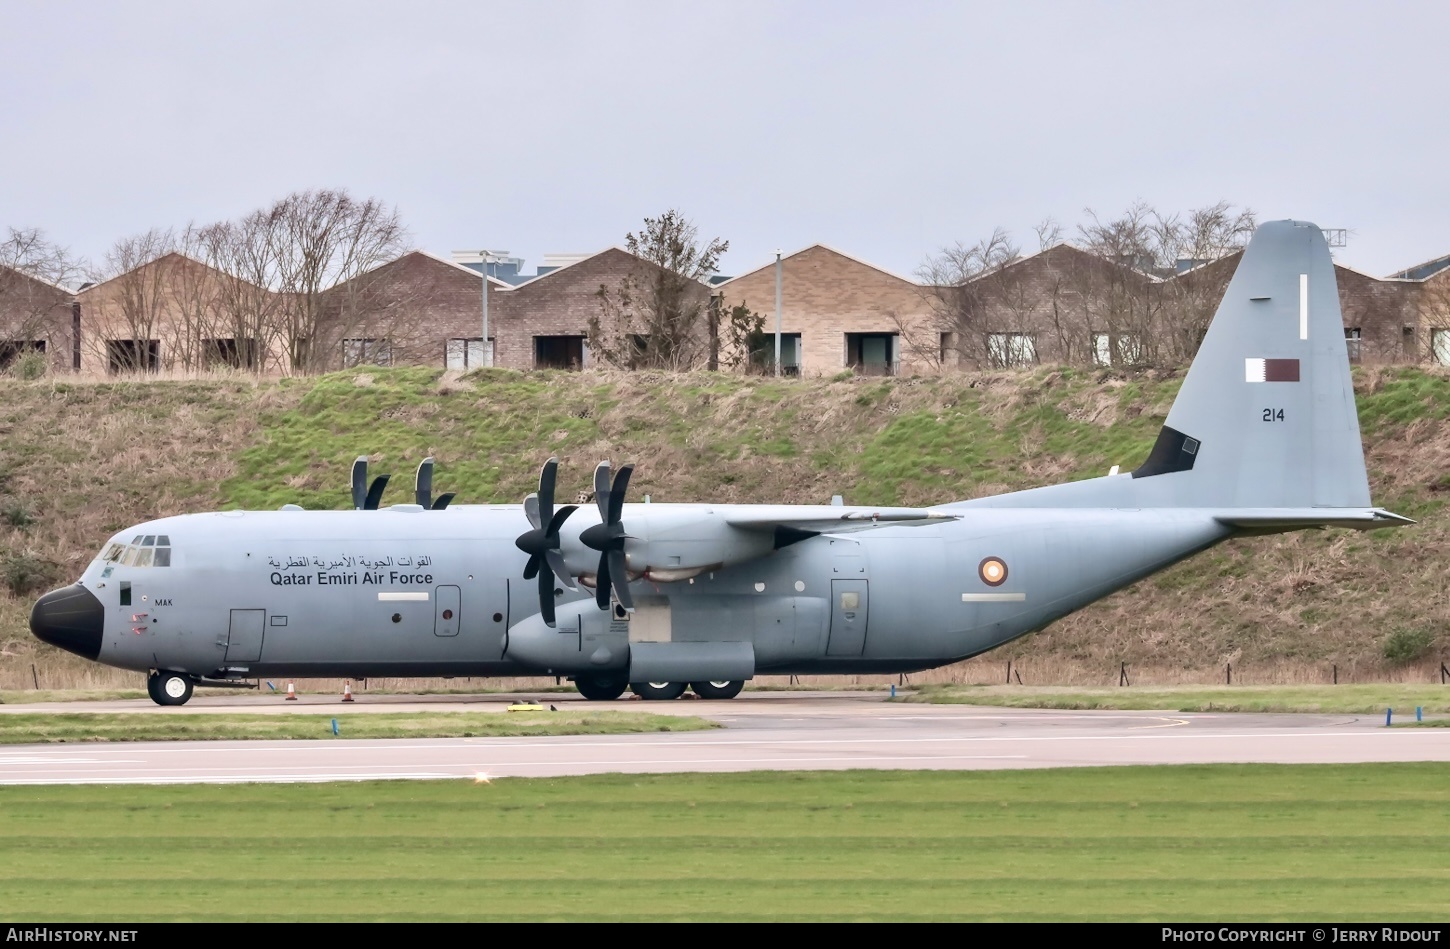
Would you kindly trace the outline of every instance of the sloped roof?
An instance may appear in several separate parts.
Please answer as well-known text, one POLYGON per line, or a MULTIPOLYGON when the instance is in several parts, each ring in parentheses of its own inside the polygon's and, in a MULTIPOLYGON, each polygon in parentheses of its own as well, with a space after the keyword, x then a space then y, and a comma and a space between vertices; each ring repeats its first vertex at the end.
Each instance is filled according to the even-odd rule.
POLYGON ((171 251, 137 265, 128 270, 84 287, 75 292, 77 296, 90 293, 103 286, 120 278, 152 266, 157 265, 174 258, 234 279, 245 279, 182 253, 178 251, 171 251))
MULTIPOLYGON (((829 245, 818 242, 781 256, 780 260, 783 262, 811 250, 822 249, 858 264, 914 286, 920 286, 919 282, 867 261, 829 245)), ((714 285, 715 289, 722 289, 739 280, 755 275, 776 265, 774 259, 763 265, 714 285)))

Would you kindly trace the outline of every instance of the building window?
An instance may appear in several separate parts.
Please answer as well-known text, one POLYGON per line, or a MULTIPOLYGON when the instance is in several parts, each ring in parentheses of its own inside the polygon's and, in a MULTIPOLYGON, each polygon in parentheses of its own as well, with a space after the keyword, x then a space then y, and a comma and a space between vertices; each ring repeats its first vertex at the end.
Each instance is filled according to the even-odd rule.
POLYGON ((898 333, 846 333, 845 337, 846 343, 846 365, 864 375, 892 375, 897 372, 899 361, 898 333))
POLYGON ((108 373, 113 374, 142 371, 155 373, 159 368, 159 340, 114 339, 107 341, 107 353, 108 373))
POLYGON ((1441 365, 1450 366, 1450 329, 1433 329, 1431 333, 1431 344, 1432 356, 1435 362, 1441 365))
POLYGON ((1092 352, 1094 364, 1100 366, 1129 366, 1138 365, 1142 360, 1142 351, 1141 340, 1137 334, 1111 334, 1104 332, 1092 333, 1092 352))
POLYGON ((251 369, 256 368, 258 348, 256 339, 219 338, 202 340, 203 365, 208 368, 220 367, 243 368, 251 369))
MULTIPOLYGON (((763 332, 753 336, 751 340, 750 366, 753 370, 765 374, 773 374, 775 362, 775 334, 763 332)), ((802 333, 781 333, 781 375, 799 376, 802 362, 802 333)))
POLYGON ((995 368, 1008 368, 1032 365, 1036 362, 1035 342, 1031 334, 1019 333, 993 333, 986 335, 988 364, 995 368))
POLYGON ((1345 330, 1345 335, 1348 357, 1349 361, 1354 362, 1360 361, 1361 355, 1361 328, 1357 327, 1350 328, 1348 326, 1345 330))
POLYGON ((535 362, 536 368, 547 368, 573 370, 578 370, 586 366, 587 348, 584 335, 570 335, 568 336, 534 336, 535 362))
POLYGON ((11 340, 0 340, 0 371, 2 371, 23 354, 32 352, 42 354, 46 352, 47 345, 45 340, 11 340))
POLYGON ((490 365, 492 361, 490 357, 496 341, 491 337, 486 351, 481 336, 471 338, 452 338, 447 341, 446 356, 446 368, 452 370, 462 370, 475 369, 490 365))
POLYGON ((373 338, 352 338, 343 340, 343 364, 346 368, 361 365, 388 366, 392 364, 391 345, 389 340, 373 338))

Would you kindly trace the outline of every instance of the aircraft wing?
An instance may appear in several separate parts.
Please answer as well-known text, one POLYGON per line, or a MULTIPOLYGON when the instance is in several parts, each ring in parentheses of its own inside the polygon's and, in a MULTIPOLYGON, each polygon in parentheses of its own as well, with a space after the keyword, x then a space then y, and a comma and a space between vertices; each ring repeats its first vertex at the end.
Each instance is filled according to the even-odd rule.
POLYGON ((934 509, 827 505, 747 505, 735 508, 726 514, 725 521, 731 526, 741 530, 764 533, 783 531, 809 535, 829 533, 834 534, 860 531, 889 526, 921 526, 959 520, 963 515, 934 509))
POLYGON ((1215 514, 1215 519, 1226 525, 1257 533, 1273 533, 1313 528, 1334 527, 1368 530, 1412 524, 1414 520, 1377 508, 1353 509, 1319 508, 1270 508, 1260 509, 1244 508, 1215 514))

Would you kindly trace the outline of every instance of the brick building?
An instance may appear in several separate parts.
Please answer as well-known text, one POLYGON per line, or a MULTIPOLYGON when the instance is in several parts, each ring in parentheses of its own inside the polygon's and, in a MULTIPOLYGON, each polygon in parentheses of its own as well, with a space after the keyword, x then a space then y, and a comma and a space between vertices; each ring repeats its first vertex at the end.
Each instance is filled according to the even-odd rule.
POLYGON ((264 371, 286 369, 285 350, 279 350, 274 321, 282 298, 276 294, 182 254, 171 252, 116 276, 84 287, 75 295, 81 322, 80 370, 97 374, 225 367, 264 371))
MULTIPOLYGON (((924 331, 933 314, 921 285, 822 244, 816 244, 781 259, 781 371, 790 374, 831 374, 850 367, 869 374, 911 373, 930 367, 933 361, 902 341, 924 331)), ((757 269, 719 283, 714 289, 723 311, 743 305, 765 318, 765 336, 753 362, 757 368, 771 369, 774 359, 776 265, 773 261, 757 269)))
POLYGON ((75 350, 78 339, 78 311, 71 291, 12 268, 0 266, 0 372, 5 371, 17 358, 30 351, 44 354, 52 371, 79 368, 79 353, 75 350))
MULTIPOLYGON (((599 296, 601 287, 616 295, 630 276, 644 283, 660 275, 662 269, 615 246, 544 273, 490 297, 490 325, 495 337, 495 365, 510 368, 584 368, 596 361, 587 341, 591 319, 608 321, 599 296)), ((685 303, 703 308, 708 305, 709 290, 704 284, 691 281, 684 287, 685 303)), ((702 318, 693 329, 701 335, 698 352, 703 353, 708 349, 707 320, 702 318)), ((617 329, 628 334, 630 327, 604 327, 608 330, 617 329)))
MULTIPOLYGON (((455 369, 473 369, 486 365, 482 341, 482 272, 423 251, 413 251, 326 291, 325 314, 318 324, 321 343, 313 353, 315 368, 333 368, 362 364, 442 366, 455 369)), ((496 324, 499 292, 511 289, 508 283, 490 276, 490 340, 497 340, 496 324)))

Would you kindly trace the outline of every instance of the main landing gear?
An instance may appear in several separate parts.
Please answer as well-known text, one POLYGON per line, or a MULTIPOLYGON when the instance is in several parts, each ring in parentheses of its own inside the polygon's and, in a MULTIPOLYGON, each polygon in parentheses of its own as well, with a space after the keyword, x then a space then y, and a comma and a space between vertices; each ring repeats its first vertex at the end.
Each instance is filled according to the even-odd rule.
POLYGON ((156 704, 163 706, 182 706, 192 697, 194 685, 191 679, 179 673, 162 671, 150 673, 147 678, 147 690, 150 697, 156 704))
MULTIPOLYGON (((628 683, 623 676, 596 675, 575 677, 575 685, 584 698, 595 701, 609 701, 619 698, 627 688, 642 699, 663 701, 677 699, 685 692, 688 684, 681 682, 658 682, 628 683)), ((688 687, 701 699, 722 700, 734 698, 743 690, 744 680, 727 681, 706 681, 689 683, 688 687)))

